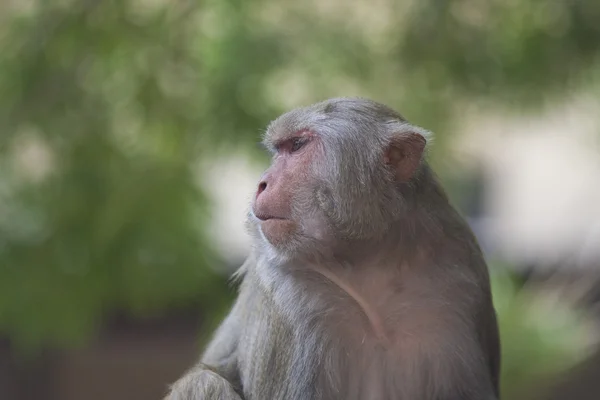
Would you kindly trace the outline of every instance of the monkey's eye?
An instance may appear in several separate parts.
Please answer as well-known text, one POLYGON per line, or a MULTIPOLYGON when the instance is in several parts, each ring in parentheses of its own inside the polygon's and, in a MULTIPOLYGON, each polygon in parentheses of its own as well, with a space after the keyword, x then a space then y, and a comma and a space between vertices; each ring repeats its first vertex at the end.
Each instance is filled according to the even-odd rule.
POLYGON ((303 138, 295 138, 291 140, 290 154, 291 153, 293 153, 299 150, 306 144, 307 140, 303 138))

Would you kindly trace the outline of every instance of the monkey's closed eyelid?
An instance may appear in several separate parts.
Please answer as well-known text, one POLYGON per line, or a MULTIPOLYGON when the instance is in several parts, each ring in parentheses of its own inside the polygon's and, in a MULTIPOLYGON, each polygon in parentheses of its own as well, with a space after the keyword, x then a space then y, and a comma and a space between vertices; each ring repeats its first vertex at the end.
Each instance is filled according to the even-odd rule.
POLYGON ((290 152, 292 153, 301 149, 308 141, 308 139, 306 138, 300 138, 299 137, 291 139, 291 143, 290 152))

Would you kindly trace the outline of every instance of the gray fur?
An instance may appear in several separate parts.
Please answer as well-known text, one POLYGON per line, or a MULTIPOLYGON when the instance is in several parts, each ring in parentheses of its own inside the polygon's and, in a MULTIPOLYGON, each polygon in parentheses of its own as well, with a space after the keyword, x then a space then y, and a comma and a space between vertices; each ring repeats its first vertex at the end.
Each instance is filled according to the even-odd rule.
POLYGON ((202 357, 202 363, 175 384, 168 399, 283 400, 486 400, 498 399, 499 340, 486 265, 477 242, 467 225, 451 205, 424 159, 410 182, 398 184, 382 161, 384 150, 392 139, 417 133, 430 140, 429 132, 411 125, 389 107, 364 99, 333 99, 284 114, 269 125, 264 141, 268 148, 281 137, 306 128, 318 135, 322 155, 311 167, 316 180, 295 192, 293 214, 305 229, 322 223, 322 239, 299 234, 279 249, 267 243, 250 213, 248 227, 255 239, 252 254, 235 276, 241 280, 239 298, 202 357), (355 290, 381 320, 384 338, 374 335, 375 326, 364 306, 334 279, 355 290), (207 372, 207 366, 219 373, 207 372))

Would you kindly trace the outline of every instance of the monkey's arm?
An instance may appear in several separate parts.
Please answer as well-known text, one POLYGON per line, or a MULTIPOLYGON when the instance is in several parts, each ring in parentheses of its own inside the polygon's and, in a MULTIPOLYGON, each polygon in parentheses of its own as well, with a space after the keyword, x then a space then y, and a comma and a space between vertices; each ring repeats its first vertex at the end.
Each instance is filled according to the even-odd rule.
POLYGON ((239 296, 230 313, 221 324, 207 348, 199 363, 171 387, 171 391, 166 400, 209 400, 213 399, 228 400, 241 400, 242 389, 239 375, 237 359, 237 350, 242 321, 241 320, 244 299, 239 296))

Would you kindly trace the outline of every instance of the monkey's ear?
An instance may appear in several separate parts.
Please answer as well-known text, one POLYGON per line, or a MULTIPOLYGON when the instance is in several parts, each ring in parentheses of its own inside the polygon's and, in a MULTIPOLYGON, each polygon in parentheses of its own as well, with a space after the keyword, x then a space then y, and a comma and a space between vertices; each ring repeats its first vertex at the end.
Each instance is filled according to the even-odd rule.
POLYGON ((406 182, 410 180, 416 171, 420 163, 426 143, 426 139, 421 135, 417 133, 408 132, 393 138, 386 149, 384 155, 384 161, 392 170, 398 182, 406 182))

